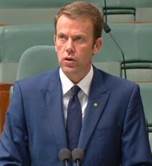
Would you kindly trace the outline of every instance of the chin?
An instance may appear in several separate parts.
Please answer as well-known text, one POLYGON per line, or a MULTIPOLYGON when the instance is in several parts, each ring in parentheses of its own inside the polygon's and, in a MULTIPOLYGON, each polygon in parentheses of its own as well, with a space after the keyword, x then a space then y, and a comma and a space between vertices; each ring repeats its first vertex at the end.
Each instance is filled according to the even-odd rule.
POLYGON ((77 70, 73 68, 64 68, 63 71, 65 74, 76 74, 77 72, 77 70))
POLYGON ((63 72, 67 75, 71 75, 78 74, 78 70, 76 68, 72 67, 62 67, 63 72))

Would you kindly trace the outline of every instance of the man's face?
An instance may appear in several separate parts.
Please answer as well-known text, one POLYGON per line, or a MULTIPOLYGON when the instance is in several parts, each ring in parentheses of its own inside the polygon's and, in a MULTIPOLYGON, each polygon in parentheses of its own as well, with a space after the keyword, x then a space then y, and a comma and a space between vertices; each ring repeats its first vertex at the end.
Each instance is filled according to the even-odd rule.
POLYGON ((78 82, 89 72, 92 62, 92 58, 94 53, 95 54, 99 51, 102 44, 101 39, 102 38, 98 38, 95 42, 94 40, 93 33, 93 26, 91 20, 85 18, 73 19, 70 18, 64 15, 62 15, 58 20, 56 27, 55 45, 59 63, 64 73, 74 82, 78 82))

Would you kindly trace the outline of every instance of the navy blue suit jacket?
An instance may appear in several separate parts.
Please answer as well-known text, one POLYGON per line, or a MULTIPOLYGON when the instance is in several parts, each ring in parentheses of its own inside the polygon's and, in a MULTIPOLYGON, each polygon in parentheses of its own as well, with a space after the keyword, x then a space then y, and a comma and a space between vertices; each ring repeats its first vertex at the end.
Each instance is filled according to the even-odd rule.
MULTIPOLYGON (((143 110, 140 94, 138 86, 130 82, 110 75, 94 68, 94 74, 90 92, 86 114, 83 121, 83 125, 80 136, 78 148, 79 147, 85 150, 85 154, 83 162, 83 166, 119 166, 120 164, 123 166, 152 166, 152 158, 150 151, 143 110)), ((0 166, 51 166, 61 166, 62 164, 58 158, 58 154, 61 148, 67 147, 65 124, 62 106, 62 90, 59 75, 59 70, 57 69, 56 71, 44 73, 44 74, 22 81, 18 81, 15 85, 14 92, 6 119, 5 128, 0 141, 0 166)))

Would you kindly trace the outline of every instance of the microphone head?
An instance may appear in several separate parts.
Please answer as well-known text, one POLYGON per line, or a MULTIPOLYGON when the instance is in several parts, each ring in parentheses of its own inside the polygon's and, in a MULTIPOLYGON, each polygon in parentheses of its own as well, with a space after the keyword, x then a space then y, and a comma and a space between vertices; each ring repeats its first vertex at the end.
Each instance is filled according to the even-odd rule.
POLYGON ((112 32, 111 31, 111 29, 107 23, 104 23, 103 28, 105 32, 106 33, 112 32))
POLYGON ((59 153, 59 158, 61 161, 70 160, 72 156, 71 155, 71 151, 69 149, 65 148, 64 148, 60 150, 59 153))
POLYGON ((82 160, 84 156, 84 151, 82 149, 78 148, 77 148, 73 150, 72 153, 72 157, 74 161, 78 161, 76 160, 81 161, 82 161, 82 160))

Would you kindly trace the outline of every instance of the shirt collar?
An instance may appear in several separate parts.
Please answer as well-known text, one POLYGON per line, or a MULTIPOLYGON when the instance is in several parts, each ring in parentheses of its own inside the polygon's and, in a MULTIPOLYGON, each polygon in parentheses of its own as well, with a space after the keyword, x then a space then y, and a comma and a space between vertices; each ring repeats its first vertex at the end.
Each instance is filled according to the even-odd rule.
MULTIPOLYGON (((91 66, 89 73, 77 84, 86 95, 88 96, 89 94, 90 87, 93 76, 93 67, 91 66)), ((64 95, 74 86, 73 82, 65 75, 61 68, 60 68, 59 72, 62 86, 63 94, 64 95)))

